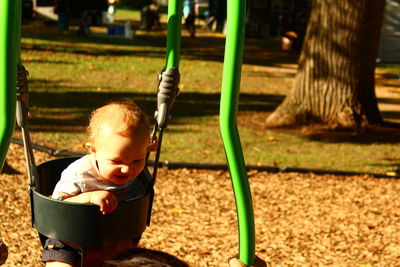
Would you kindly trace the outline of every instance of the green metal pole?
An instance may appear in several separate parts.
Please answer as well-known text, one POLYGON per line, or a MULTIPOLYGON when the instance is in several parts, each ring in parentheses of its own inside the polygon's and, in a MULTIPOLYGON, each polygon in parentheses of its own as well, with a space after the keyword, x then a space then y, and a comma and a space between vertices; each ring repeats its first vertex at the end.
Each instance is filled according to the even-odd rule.
POLYGON ((245 0, 227 0, 227 27, 224 64, 222 85, 220 109, 220 126, 221 134, 229 167, 235 199, 238 219, 239 237, 239 258, 246 266, 250 266, 254 265, 255 257, 255 239, 254 218, 251 195, 244 158, 237 126, 237 114, 243 52, 244 36, 245 0))
MULTIPOLYGON (((167 47, 166 56, 166 64, 162 70, 162 72, 170 71, 170 74, 175 73, 179 77, 180 50, 181 48, 181 35, 182 13, 182 0, 169 0, 168 5, 167 47)), ((172 106, 178 91, 176 86, 174 91, 169 89, 167 90, 159 88, 161 84, 159 82, 157 96, 157 113, 158 111, 157 119, 158 123, 153 128, 151 140, 152 140, 156 137, 157 129, 159 130, 158 141, 158 145, 154 161, 153 178, 152 183, 155 183, 157 174, 162 141, 164 130, 166 128, 172 106)))
POLYGON ((1 170, 5 161, 5 157, 13 134, 15 122, 16 104, 16 77, 17 65, 20 59, 20 37, 21 15, 21 0, 1 0, 0 3, 0 170, 1 170))
POLYGON ((167 43, 166 69, 174 67, 179 68, 180 59, 181 39, 182 12, 182 0, 170 0, 168 3, 168 20, 167 43))

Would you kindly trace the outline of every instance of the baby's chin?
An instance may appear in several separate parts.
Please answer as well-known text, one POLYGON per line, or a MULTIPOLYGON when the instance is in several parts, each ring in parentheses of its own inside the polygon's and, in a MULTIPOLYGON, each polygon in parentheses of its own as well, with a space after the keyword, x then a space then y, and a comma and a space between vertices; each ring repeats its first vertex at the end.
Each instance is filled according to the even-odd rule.
POLYGON ((103 179, 106 183, 118 185, 123 185, 128 183, 132 180, 135 179, 127 175, 112 175, 114 176, 108 177, 102 176, 102 181, 103 179))
POLYGON ((134 178, 127 175, 115 175, 110 179, 108 180, 113 183, 118 185, 122 185, 127 183, 134 179, 134 178))

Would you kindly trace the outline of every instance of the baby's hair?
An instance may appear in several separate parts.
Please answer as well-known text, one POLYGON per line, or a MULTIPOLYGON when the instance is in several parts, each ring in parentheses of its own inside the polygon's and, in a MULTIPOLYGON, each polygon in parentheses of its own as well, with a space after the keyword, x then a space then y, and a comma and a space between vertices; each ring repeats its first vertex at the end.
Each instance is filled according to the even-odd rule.
POLYGON ((112 102, 93 111, 90 117, 89 124, 87 128, 88 140, 93 143, 97 134, 102 130, 106 128, 111 129, 115 133, 122 136, 130 136, 134 133, 143 136, 149 136, 149 122, 144 112, 132 101, 126 100, 128 101, 120 101, 112 102))

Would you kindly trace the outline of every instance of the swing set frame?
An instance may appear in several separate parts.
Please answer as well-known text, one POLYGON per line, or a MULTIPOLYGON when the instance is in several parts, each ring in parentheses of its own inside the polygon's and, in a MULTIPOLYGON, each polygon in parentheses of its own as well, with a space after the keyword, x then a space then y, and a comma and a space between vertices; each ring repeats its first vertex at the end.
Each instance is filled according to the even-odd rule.
MULTIPOLYGON (((238 258, 246 266, 253 266, 255 261, 255 235, 254 218, 251 195, 243 153, 236 121, 237 115, 244 41, 245 15, 246 0, 227 0, 227 27, 220 109, 220 129, 232 183, 233 191, 235 198, 238 221, 239 243, 239 251, 238 258)), ((21 70, 21 20, 22 0, 2 0, 0 4, 0 169, 2 169, 12 136, 16 119, 16 109, 27 109, 23 105, 24 101, 17 101, 17 85, 17 70, 21 70)), ((166 64, 161 71, 166 71, 173 68, 179 70, 181 34, 182 0, 170 0, 168 7, 168 24, 166 64)), ((30 177, 40 176, 36 169, 30 167, 29 161, 33 162, 33 152, 26 150, 27 164, 30 177)), ((171 107, 166 103, 158 100, 158 109, 169 115, 171 107)), ((159 154, 160 150, 157 150, 155 164, 158 165, 159 154)), ((91 204, 79 204, 73 203, 72 206, 90 206, 91 204)), ((48 166, 44 165, 38 169, 45 172, 48 166)), ((28 124, 23 118, 17 118, 24 125, 28 124)), ((162 138, 163 130, 159 132, 159 145, 162 138)), ((149 215, 146 210, 146 226, 149 222, 149 215)), ((49 198, 39 194, 38 198, 49 198)), ((36 225, 34 215, 32 213, 34 225, 36 225)), ((153 192, 151 187, 149 197, 153 192)), ((156 126, 153 135, 157 130, 156 126)))

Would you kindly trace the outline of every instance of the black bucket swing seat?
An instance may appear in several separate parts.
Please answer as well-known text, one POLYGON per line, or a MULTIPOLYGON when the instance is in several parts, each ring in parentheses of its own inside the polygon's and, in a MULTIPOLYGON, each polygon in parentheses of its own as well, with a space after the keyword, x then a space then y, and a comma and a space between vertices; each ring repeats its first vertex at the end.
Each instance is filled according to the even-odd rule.
POLYGON ((45 162, 37 166, 37 173, 40 178, 30 190, 32 210, 33 223, 39 234, 43 246, 45 240, 49 238, 76 243, 80 245, 82 250, 99 248, 103 243, 116 242, 127 239, 131 239, 139 237, 149 224, 151 212, 153 195, 153 187, 151 183, 151 176, 147 168, 141 172, 138 178, 142 183, 146 189, 145 194, 138 197, 124 201, 120 201, 118 208, 111 213, 104 215, 100 212, 97 205, 76 203, 57 200, 50 197, 55 186, 61 176, 61 172, 70 164, 79 158, 76 157, 67 157, 53 160, 45 162))
POLYGON ((29 182, 29 190, 31 206, 32 225, 37 229, 43 247, 47 238, 56 239, 62 241, 76 243, 81 247, 82 265, 85 251, 99 248, 104 244, 130 239, 138 239, 150 223, 151 212, 154 193, 153 187, 155 182, 161 146, 163 130, 167 127, 167 121, 170 117, 170 111, 173 103, 179 91, 178 87, 180 76, 177 68, 170 68, 160 74, 158 86, 156 120, 151 139, 158 138, 158 144, 153 169, 153 176, 146 167, 138 176, 145 189, 145 193, 137 197, 120 202, 117 209, 111 213, 103 215, 97 205, 77 203, 57 200, 50 197, 56 184, 60 178, 63 170, 80 157, 73 157, 61 158, 44 162, 36 167, 28 129, 27 114, 28 91, 27 80, 27 72, 23 66, 19 65, 17 77, 17 123, 21 128, 25 152, 29 182), (160 134, 156 137, 158 130, 160 134))

